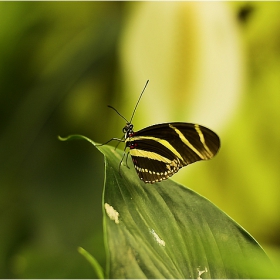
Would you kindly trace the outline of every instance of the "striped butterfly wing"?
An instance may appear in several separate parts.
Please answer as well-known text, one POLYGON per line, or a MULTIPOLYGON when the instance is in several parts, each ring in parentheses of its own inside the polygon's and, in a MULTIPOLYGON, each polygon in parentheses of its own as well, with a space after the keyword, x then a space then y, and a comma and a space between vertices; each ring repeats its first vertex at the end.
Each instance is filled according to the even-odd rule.
POLYGON ((151 126, 134 133, 133 136, 126 139, 126 146, 130 147, 130 152, 134 166, 140 179, 147 183, 152 183, 161 181, 170 177, 181 168, 197 161, 210 159, 218 152, 220 145, 220 141, 218 136, 212 131, 205 127, 199 125, 188 123, 164 123, 151 126))

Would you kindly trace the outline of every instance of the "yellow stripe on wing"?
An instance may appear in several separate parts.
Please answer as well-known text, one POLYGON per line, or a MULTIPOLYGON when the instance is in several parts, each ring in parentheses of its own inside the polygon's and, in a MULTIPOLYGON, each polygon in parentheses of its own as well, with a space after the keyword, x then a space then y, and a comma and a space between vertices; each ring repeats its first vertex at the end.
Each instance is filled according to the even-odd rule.
MULTIPOLYGON (((154 137, 148 136, 134 136, 130 138, 128 138, 124 141, 127 142, 139 140, 152 140, 161 144, 171 151, 171 152, 185 164, 187 164, 182 157, 178 151, 166 140, 154 137)), ((146 153, 152 153, 157 155, 160 156, 159 154, 151 152, 140 150, 146 153)), ((140 151, 137 149, 131 149, 130 152, 133 156, 132 152, 135 150, 140 151)), ((148 156, 143 156, 146 157, 150 157, 148 156)), ((136 156, 138 155, 133 154, 136 156)))
POLYGON ((204 136, 199 126, 200 125, 195 124, 194 126, 196 131, 198 134, 200 138, 200 140, 203 145, 209 156, 209 158, 213 157, 213 153, 211 152, 209 148, 206 144, 204 136))
POLYGON ((157 153, 143 150, 135 148, 133 149, 131 149, 130 152, 131 155, 134 156, 142 157, 151 159, 156 160, 169 164, 171 163, 171 160, 165 157, 164 157, 157 153))
POLYGON ((183 143, 189 147, 192 151, 198 155, 201 159, 205 159, 205 158, 192 144, 188 141, 180 130, 173 126, 174 125, 169 124, 169 127, 173 129, 178 135, 183 143))

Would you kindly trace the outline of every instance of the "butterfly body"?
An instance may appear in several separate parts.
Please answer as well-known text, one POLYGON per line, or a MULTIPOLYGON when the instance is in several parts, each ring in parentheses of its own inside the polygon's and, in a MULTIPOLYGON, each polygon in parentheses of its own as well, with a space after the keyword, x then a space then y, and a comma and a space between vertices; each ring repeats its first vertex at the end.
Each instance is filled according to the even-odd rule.
POLYGON ((134 132, 132 124, 128 122, 123 130, 126 148, 130 148, 130 152, 134 166, 139 177, 142 180, 146 183, 152 183, 159 182, 168 178, 177 172, 181 168, 197 161, 210 159, 216 154, 220 146, 220 141, 218 136, 212 131, 205 127, 196 124, 176 122, 174 123, 163 123, 150 126, 138 131, 134 132))

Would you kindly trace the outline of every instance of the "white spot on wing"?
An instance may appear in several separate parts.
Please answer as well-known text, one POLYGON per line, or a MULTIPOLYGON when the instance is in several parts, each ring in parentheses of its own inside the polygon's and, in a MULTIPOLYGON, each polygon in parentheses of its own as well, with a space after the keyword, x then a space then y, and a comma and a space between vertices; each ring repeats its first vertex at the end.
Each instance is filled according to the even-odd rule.
POLYGON ((164 247, 165 247, 165 241, 160 238, 156 232, 152 229, 150 231, 158 244, 164 247))
POLYGON ((119 213, 111 206, 107 203, 105 203, 105 210, 109 218, 115 222, 117 224, 119 224, 119 213))

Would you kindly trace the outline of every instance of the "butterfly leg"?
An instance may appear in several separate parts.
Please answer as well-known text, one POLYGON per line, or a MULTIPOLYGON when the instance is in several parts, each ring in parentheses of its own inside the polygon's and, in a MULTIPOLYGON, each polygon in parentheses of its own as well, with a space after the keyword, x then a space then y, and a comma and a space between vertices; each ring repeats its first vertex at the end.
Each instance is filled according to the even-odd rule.
POLYGON ((127 158, 128 160, 129 151, 127 154, 125 151, 126 148, 125 147, 122 158, 119 164, 119 174, 120 172, 121 165, 124 160, 125 154, 126 156, 126 167, 130 169, 130 167, 128 165, 127 158))
POLYGON ((121 170, 121 165, 125 156, 126 152, 125 154, 125 150, 124 150, 122 158, 119 164, 119 172, 121 176, 120 168, 121 170))
POLYGON ((127 162, 129 153, 130 152, 126 153, 126 164, 127 168, 131 169, 130 168, 128 165, 128 160, 127 162))
MULTIPOLYGON (((121 139, 117 139, 119 140, 116 146, 115 147, 115 151, 117 149, 118 145, 122 142, 124 142, 124 135, 121 139)), ((115 138, 115 140, 116 140, 116 139, 115 138)))
POLYGON ((116 141, 123 142, 125 141, 122 139, 117 138, 113 138, 108 141, 102 144, 98 144, 95 146, 101 146, 105 145, 114 140, 116 141))

